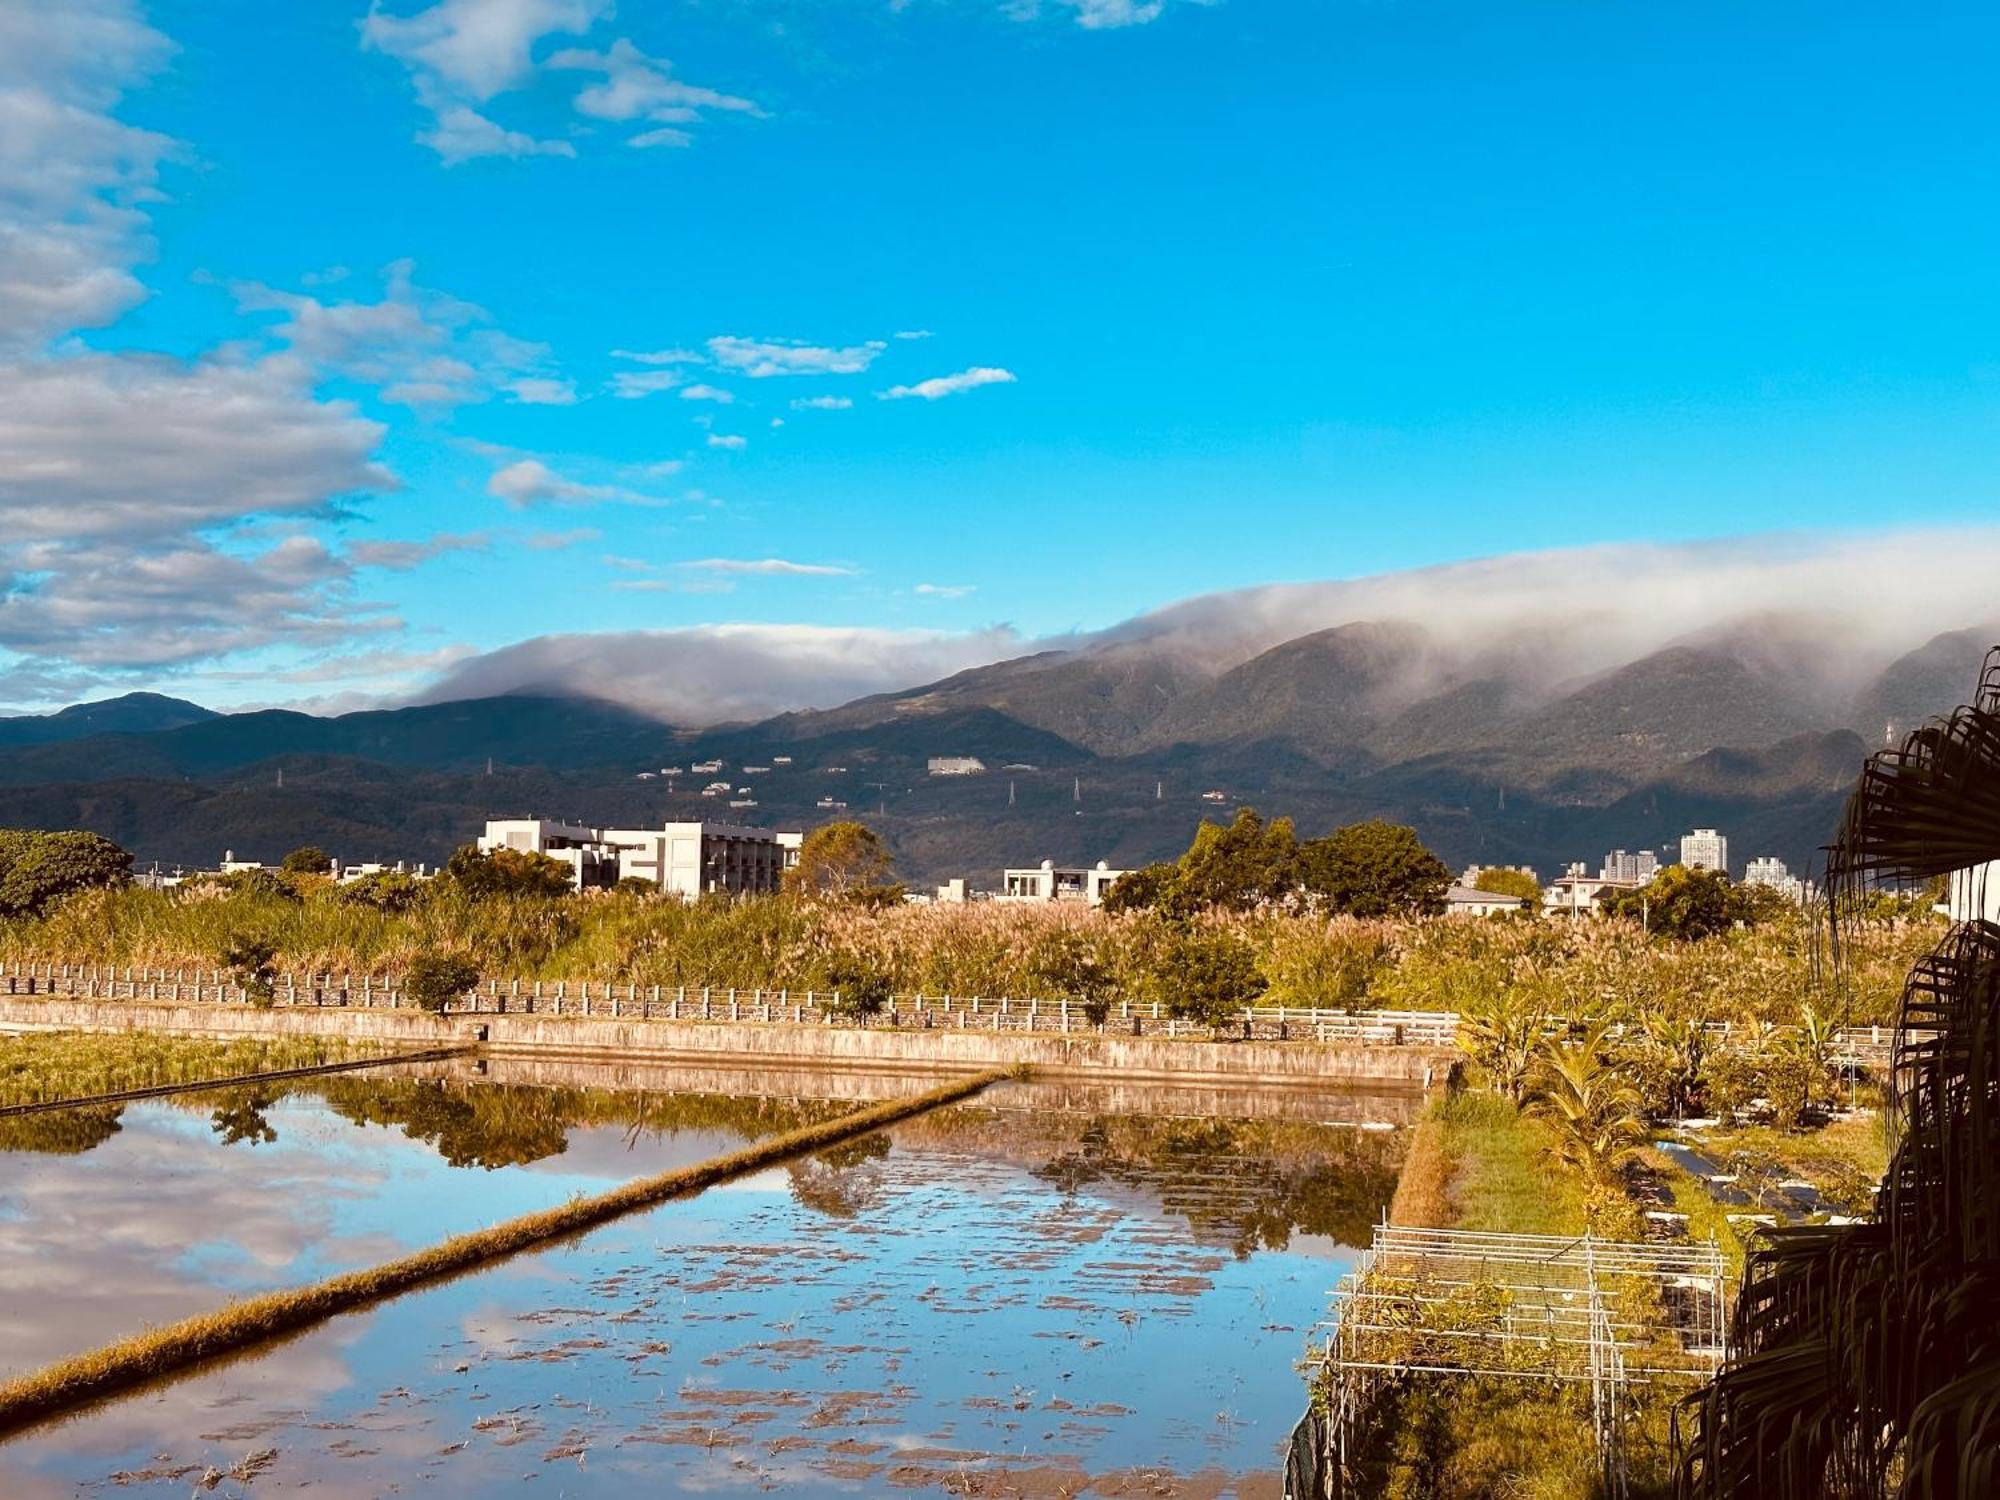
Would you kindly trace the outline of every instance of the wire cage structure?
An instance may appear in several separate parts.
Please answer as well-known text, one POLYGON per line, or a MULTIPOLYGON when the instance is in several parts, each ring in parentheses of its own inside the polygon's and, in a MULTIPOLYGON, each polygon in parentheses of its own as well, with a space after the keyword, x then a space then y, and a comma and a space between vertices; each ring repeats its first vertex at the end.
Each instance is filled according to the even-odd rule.
POLYGON ((1294 1436, 1287 1474, 1288 1500, 1334 1500, 1352 1494, 1372 1412, 1385 1386, 1414 1377, 1474 1375, 1588 1384, 1597 1447, 1613 1494, 1624 1490, 1620 1437, 1636 1385, 1664 1381, 1696 1386, 1726 1359, 1731 1289, 1726 1265, 1717 1245, 1644 1242, 1376 1225, 1372 1244, 1336 1288, 1313 1408, 1294 1436))

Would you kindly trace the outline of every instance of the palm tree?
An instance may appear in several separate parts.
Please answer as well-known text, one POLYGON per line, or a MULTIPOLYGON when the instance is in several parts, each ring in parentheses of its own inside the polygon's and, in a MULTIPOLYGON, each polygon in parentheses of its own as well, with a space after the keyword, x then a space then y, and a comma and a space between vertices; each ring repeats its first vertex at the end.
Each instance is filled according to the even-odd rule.
MULTIPOLYGON (((1748 1256, 1728 1365, 1688 1403, 1689 1428, 1680 1441, 1679 1494, 1686 1500, 1728 1497, 1974 1497, 2000 1493, 2000 927, 1976 919, 1958 924, 1911 973, 1901 1005, 1891 1101, 1902 1129, 1870 1223, 1770 1230, 1748 1256)), ((1899 748, 1871 757, 1847 806, 1828 860, 1831 930, 1838 957, 1842 916, 1884 882, 1922 881, 2000 860, 2000 649, 1989 654, 1974 704, 1914 732, 1899 748)))
POLYGON ((1644 1142, 1645 1132, 1637 1087, 1608 1059, 1608 1023, 1601 1023, 1576 1041, 1546 1045, 1536 1058, 1532 1111, 1549 1124, 1555 1137, 1554 1150, 1559 1158, 1602 1187, 1644 1142))
POLYGON ((1490 1084, 1518 1106, 1546 1029, 1543 1015, 1510 990, 1499 991, 1479 1010, 1462 1013, 1459 1032, 1459 1046, 1483 1070, 1490 1084))

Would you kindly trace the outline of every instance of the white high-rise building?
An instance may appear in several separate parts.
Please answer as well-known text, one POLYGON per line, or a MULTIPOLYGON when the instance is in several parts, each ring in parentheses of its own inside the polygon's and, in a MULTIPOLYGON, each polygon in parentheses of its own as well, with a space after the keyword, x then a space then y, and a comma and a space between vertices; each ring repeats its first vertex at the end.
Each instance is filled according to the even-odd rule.
POLYGON ((1789 870, 1784 861, 1775 857, 1766 856, 1750 859, 1745 868, 1744 885, 1764 885, 1784 889, 1791 878, 1789 870))
POLYGON ((1683 836, 1680 842, 1680 861, 1684 866, 1728 873, 1728 839, 1713 828, 1697 828, 1692 833, 1683 836))
POLYGON ((1657 856, 1650 849, 1633 852, 1617 849, 1608 854, 1601 864, 1600 879, 1604 881, 1637 884, 1648 883, 1658 871, 1659 863, 1657 856))

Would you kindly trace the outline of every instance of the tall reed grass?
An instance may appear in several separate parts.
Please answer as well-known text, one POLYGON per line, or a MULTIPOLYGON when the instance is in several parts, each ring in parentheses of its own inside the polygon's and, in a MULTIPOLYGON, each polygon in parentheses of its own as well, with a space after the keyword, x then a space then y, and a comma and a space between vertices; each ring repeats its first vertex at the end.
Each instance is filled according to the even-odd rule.
MULTIPOLYGON (((251 892, 121 890, 80 893, 40 920, 0 923, 0 958, 124 964, 213 965, 233 939, 267 937, 289 971, 398 972, 421 952, 465 953, 485 974, 532 979, 796 990, 833 988, 832 976, 863 966, 904 992, 1056 997, 1082 957, 1102 969, 1125 999, 1174 998, 1173 932, 1155 918, 1071 907, 985 904, 865 910, 778 898, 690 902, 616 894, 560 899, 475 899, 442 882, 408 913, 384 913, 321 887, 297 902, 251 892)), ((1214 920, 1252 945, 1272 1004, 1470 1010, 1510 994, 1542 1010, 1619 1017, 1663 1014, 1790 1023, 1818 988, 1811 934, 1801 919, 1689 942, 1651 937, 1627 921, 1549 919, 1375 921, 1273 913, 1214 920)), ((1910 964, 1934 942, 1939 925, 1920 919, 1863 924, 1850 949, 1854 1020, 1887 1020, 1910 964)))

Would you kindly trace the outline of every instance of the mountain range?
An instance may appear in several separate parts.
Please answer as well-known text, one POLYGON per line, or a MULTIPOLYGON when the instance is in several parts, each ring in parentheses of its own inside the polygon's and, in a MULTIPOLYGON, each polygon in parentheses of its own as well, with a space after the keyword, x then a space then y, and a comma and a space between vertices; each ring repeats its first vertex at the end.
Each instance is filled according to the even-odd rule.
POLYGON ((1966 628, 1913 644, 1878 667, 1830 647, 1813 621, 1749 617, 1596 671, 1565 674, 1562 643, 1517 636, 1472 641, 1400 621, 1344 623, 1221 660, 1157 639, 1108 639, 979 667, 918 687, 747 723, 677 727, 636 708, 589 698, 515 694, 325 716, 276 709, 227 714, 146 692, 0 722, 0 825, 87 826, 164 865, 210 865, 225 851, 267 859, 311 841, 346 859, 440 859, 491 816, 536 814, 631 824, 697 816, 793 827, 848 813, 879 823, 910 879, 995 878, 1000 867, 1051 859, 1127 866, 1178 852, 1199 820, 1247 803, 1293 817, 1306 835, 1371 815, 1411 822, 1448 862, 1532 863, 1545 875, 1613 848, 1665 848, 1696 823, 1729 833, 1734 862, 1772 853, 1801 868, 1829 834, 1841 800, 1869 748, 1966 698, 1992 631, 1966 628), (929 776, 927 759, 975 756, 989 768, 972 776, 929 776), (718 778, 758 803, 736 811, 700 789, 718 778), (687 772, 708 759, 726 763, 722 778, 687 772))

